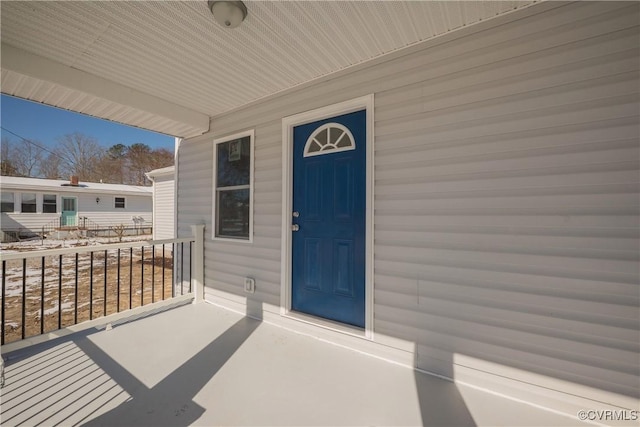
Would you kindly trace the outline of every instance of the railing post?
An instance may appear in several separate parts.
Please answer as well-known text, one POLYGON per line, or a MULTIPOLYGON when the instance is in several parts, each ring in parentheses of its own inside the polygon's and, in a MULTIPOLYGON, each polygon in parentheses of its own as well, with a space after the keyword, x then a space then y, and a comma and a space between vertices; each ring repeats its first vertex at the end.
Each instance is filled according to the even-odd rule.
POLYGON ((204 300, 204 232, 205 224, 199 224, 197 225, 191 225, 192 233, 195 239, 193 247, 193 253, 190 253, 190 256, 193 260, 193 289, 195 297, 194 302, 195 304, 204 300))

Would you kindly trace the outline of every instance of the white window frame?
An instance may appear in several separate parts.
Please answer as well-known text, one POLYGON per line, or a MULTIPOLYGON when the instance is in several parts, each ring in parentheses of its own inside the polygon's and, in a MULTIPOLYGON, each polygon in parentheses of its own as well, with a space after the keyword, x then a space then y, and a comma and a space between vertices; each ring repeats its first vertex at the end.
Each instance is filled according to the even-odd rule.
POLYGON ((16 205, 17 207, 16 200, 16 193, 14 192, 4 192, 3 190, 2 194, 11 194, 12 196, 13 209, 10 211, 4 211, 1 213, 12 213, 16 212, 16 205))
POLYGON ((54 196, 55 198, 55 211, 53 212, 48 212, 45 214, 51 214, 58 213, 59 211, 59 199, 57 194, 49 193, 43 193, 42 196, 42 210, 41 208, 42 213, 46 213, 44 212, 45 202, 45 196, 54 196))
POLYGON ((122 196, 115 196, 114 199, 114 209, 126 209, 127 204, 126 199, 126 197, 122 196), (116 206, 117 200, 119 199, 123 199, 124 203, 124 205, 125 206, 121 207, 116 206))
POLYGON ((255 131, 253 129, 214 139, 213 142, 213 157, 212 196, 212 228, 211 236, 212 240, 217 241, 239 243, 253 243, 253 239, 254 229, 253 225, 254 221, 254 178, 255 158, 254 154, 255 150, 255 131), (233 140, 248 137, 250 138, 250 157, 249 195, 249 234, 248 239, 242 238, 235 238, 216 235, 217 231, 217 219, 218 221, 217 209, 217 145, 233 140))
POLYGON ((26 214, 35 214, 39 213, 38 210, 38 193, 34 192, 24 192, 26 193, 21 193, 20 198, 20 212, 26 214), (32 212, 25 212, 23 208, 25 203, 25 199, 24 196, 27 195, 32 195, 34 196, 34 200, 35 210, 32 212))

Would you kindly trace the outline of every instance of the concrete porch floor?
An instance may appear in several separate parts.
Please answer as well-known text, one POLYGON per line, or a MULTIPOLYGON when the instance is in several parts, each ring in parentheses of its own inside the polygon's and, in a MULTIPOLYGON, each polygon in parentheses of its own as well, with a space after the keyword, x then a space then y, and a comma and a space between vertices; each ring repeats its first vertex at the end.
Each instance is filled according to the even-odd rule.
POLYGON ((117 326, 110 330, 93 329, 3 355, 6 361, 5 386, 2 390, 1 416, 2 426, 25 425, 103 425, 107 426, 218 425, 416 425, 443 426, 508 425, 578 425, 580 421, 468 387, 462 386, 366 355, 239 315, 210 304, 202 303, 183 306, 117 326))

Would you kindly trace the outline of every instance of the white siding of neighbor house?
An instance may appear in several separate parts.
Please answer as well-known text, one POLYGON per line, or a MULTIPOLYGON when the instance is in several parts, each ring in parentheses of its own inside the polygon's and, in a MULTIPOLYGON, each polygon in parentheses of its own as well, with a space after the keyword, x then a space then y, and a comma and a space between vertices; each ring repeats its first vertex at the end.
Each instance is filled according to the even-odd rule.
POLYGON ((212 120, 213 133, 183 142, 179 151, 178 223, 180 237, 191 234, 187 224, 206 223, 205 276, 207 298, 244 304, 248 295, 242 291, 243 276, 256 278, 256 292, 248 298, 268 313, 279 314, 282 181, 282 118, 371 93, 375 93, 374 298, 374 340, 383 344, 377 354, 394 347, 411 352, 416 368, 569 411, 558 402, 580 397, 628 408, 636 408, 640 375, 639 250, 639 4, 607 2, 550 3, 542 4, 459 31, 379 61, 281 95, 212 120), (212 156, 213 138, 255 128, 254 244, 211 241, 212 156))
POLYGON ((43 226, 50 224, 58 219, 60 215, 51 213, 44 214, 42 213, 1 213, 0 220, 1 228, 13 230, 24 229, 34 231, 41 230, 43 226))
POLYGON ((145 221, 137 223, 146 227, 152 227, 152 195, 150 191, 148 195, 129 195, 97 193, 58 192, 53 190, 49 190, 42 192, 37 192, 30 190, 23 191, 11 189, 3 191, 15 193, 15 209, 20 210, 20 193, 36 193, 37 203, 37 213, 2 213, 1 224, 2 229, 24 229, 34 231, 38 231, 44 226, 52 225, 60 215, 62 204, 61 197, 77 197, 78 218, 85 217, 91 222, 100 226, 108 227, 123 224, 128 227, 132 227, 136 225, 132 217, 142 217, 145 221), (42 202, 43 194, 57 194, 57 213, 42 213, 42 202), (115 208, 115 197, 125 197, 125 209, 115 208), (100 198, 100 202, 96 204, 96 198, 100 198))
POLYGON ((43 195, 56 194, 53 192, 45 192, 25 191, 23 192, 36 195, 36 213, 21 213, 22 192, 10 190, 2 190, 2 193, 12 193, 14 201, 14 212, 4 212, 0 214, 0 228, 13 230, 24 229, 36 231, 53 222, 60 216, 60 195, 56 196, 56 208, 59 213, 43 213, 43 195))
POLYGON ((120 194, 82 194, 78 196, 78 216, 85 216, 90 220, 99 225, 104 226, 114 226, 122 224, 128 227, 135 227, 135 223, 132 217, 142 217, 145 221, 139 224, 148 227, 152 226, 152 193, 144 196, 120 194), (115 208, 115 197, 125 197, 125 208, 115 208), (96 203, 96 197, 100 197, 100 203, 96 203))
POLYGON ((175 237, 174 224, 175 214, 174 210, 175 206, 175 180, 173 175, 165 175, 154 178, 154 203, 153 207, 154 239, 171 239, 175 237))

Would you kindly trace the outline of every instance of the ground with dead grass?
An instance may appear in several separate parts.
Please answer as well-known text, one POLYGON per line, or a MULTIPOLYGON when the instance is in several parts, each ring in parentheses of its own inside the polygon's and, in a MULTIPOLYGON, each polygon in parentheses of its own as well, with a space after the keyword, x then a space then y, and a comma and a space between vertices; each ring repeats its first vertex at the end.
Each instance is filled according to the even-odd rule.
MULTIPOLYGON (((1 248, 4 253, 73 247, 97 246, 95 251, 69 255, 29 258, 24 262, 20 260, 10 260, 5 262, 3 274, 4 322, 5 343, 18 340, 27 337, 47 332, 99 317, 169 298, 173 295, 189 291, 187 283, 174 285, 172 245, 156 245, 154 249, 150 246, 105 251, 98 248, 101 244, 117 242, 117 239, 93 238, 87 239, 33 241, 2 244, 1 248)), ((149 240, 151 236, 138 236, 124 238, 123 241, 149 240)), ((183 266, 188 273, 190 266, 183 266)))

